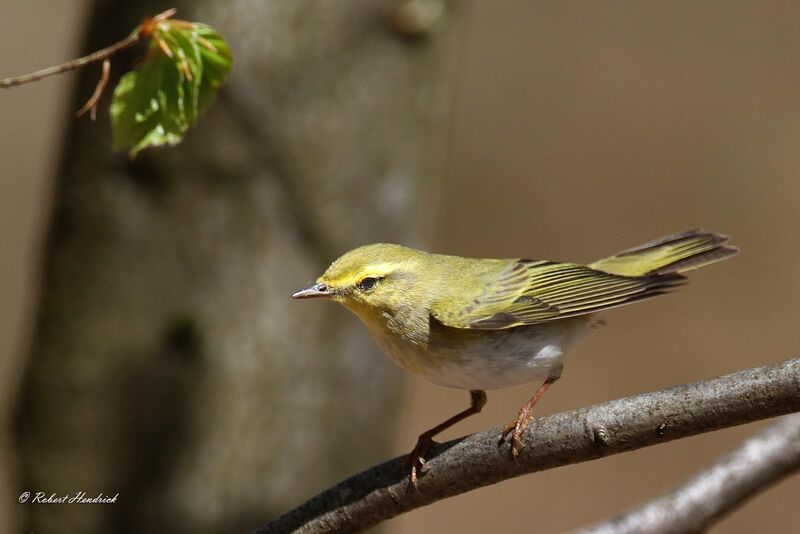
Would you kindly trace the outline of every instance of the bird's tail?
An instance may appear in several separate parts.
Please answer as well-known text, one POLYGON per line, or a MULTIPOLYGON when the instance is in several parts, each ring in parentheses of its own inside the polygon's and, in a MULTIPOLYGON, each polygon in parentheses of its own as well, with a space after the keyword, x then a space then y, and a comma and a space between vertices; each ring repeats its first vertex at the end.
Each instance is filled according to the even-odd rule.
POLYGON ((740 249, 726 244, 730 236, 696 229, 688 231, 672 234, 621 252, 611 257, 599 260, 591 264, 592 268, 619 275, 630 276, 660 275, 681 272, 703 266, 735 255, 740 249))

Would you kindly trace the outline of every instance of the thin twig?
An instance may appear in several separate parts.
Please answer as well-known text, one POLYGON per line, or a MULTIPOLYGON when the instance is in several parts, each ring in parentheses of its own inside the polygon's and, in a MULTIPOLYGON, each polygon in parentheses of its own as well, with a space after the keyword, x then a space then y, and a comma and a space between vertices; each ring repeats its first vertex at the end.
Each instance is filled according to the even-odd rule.
POLYGON ((101 50, 94 52, 89 55, 31 73, 15 77, 6 78, 0 81, 0 88, 8 88, 36 81, 48 76, 59 74, 81 68, 96 62, 105 60, 121 50, 131 47, 140 40, 140 32, 135 32, 124 39, 101 50))
POLYGON ((90 111, 90 117, 93 122, 96 118, 96 112, 98 103, 107 85, 110 74, 110 59, 106 58, 103 62, 101 79, 99 81, 92 95, 80 110, 76 113, 76 117, 80 117, 88 111, 90 111))
POLYGON ((800 358, 703 381, 587 407, 535 420, 524 437, 518 467, 509 458, 507 446, 497 447, 500 427, 438 445, 430 450, 428 464, 430 469, 418 480, 418 492, 408 487, 408 458, 402 456, 373 467, 334 486, 257 531, 261 533, 308 532, 350 532, 365 529, 410 510, 481 487, 525 474, 594 459, 698 434, 793 412, 800 411, 800 358))
POLYGON ((632 534, 642 532, 658 534, 701 532, 746 500, 800 468, 800 413, 785 417, 746 441, 738 448, 669 493, 610 520, 580 531, 580 534, 632 534))
MULTIPOLYGON (((133 32, 124 39, 105 48, 77 59, 31 73, 0 80, 0 88, 8 88, 36 81, 48 76, 59 74, 81 68, 93 63, 106 60, 118 52, 134 45, 143 37, 150 38, 158 26, 175 15, 177 9, 171 8, 144 20, 137 30, 133 32)), ((169 23, 181 26, 192 23, 184 21, 173 20, 169 23)), ((170 53, 166 54, 171 57, 170 53)))

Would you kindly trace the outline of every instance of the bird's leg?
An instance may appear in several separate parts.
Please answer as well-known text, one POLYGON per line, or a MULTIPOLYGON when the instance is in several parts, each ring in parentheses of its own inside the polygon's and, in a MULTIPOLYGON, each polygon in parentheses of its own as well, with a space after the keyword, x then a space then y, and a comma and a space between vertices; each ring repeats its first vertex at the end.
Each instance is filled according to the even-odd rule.
POLYGON ((502 444, 510 432, 511 436, 510 449, 511 455, 517 465, 519 465, 518 459, 519 451, 521 447, 521 437, 532 420, 532 412, 535 405, 553 383, 557 381, 560 376, 560 367, 556 372, 551 374, 540 387, 527 403, 520 408, 517 418, 508 423, 503 429, 498 444, 502 444))
POLYGON ((418 438, 417 443, 410 455, 410 459, 411 467, 409 479, 410 484, 416 489, 417 485, 418 472, 420 473, 425 469, 426 463, 426 454, 434 442, 432 438, 441 432, 470 416, 479 413, 488 400, 485 391, 481 390, 470 390, 471 402, 470 407, 451 417, 442 423, 421 434, 418 438))

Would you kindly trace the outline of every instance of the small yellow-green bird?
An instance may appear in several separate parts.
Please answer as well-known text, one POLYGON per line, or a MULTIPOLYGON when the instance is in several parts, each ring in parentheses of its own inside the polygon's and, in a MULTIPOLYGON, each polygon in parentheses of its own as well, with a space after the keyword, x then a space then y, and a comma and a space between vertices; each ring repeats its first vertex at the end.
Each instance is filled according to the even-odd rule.
POLYGON ((472 406, 420 435, 410 457, 410 483, 415 486, 434 436, 468 416, 479 412, 486 402, 485 389, 505 388, 539 380, 544 383, 500 435, 501 443, 511 433, 511 454, 516 462, 522 435, 529 423, 535 403, 561 375, 564 354, 590 331, 598 312, 664 294, 687 280, 682 273, 735 255, 739 249, 726 244, 730 237, 698 229, 669 235, 587 265, 525 259, 475 259, 429 253, 393 244, 370 244, 353 250, 338 258, 312 286, 292 295, 293 299, 325 298, 341 303, 361 319, 384 352, 401 367, 438 385, 470 390, 472 406))

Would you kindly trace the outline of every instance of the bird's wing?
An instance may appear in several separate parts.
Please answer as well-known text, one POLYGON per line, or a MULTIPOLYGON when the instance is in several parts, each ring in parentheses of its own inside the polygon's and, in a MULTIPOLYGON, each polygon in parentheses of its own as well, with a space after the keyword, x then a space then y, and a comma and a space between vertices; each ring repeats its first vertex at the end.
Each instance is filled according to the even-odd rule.
POLYGON ((493 330, 532 324, 600 311, 662 294, 686 279, 678 274, 653 275, 634 277, 612 274, 579 264, 515 260, 499 273, 486 280, 486 284, 477 296, 456 306, 452 300, 444 302, 434 302, 431 309, 431 315, 444 325, 457 328, 493 330))

